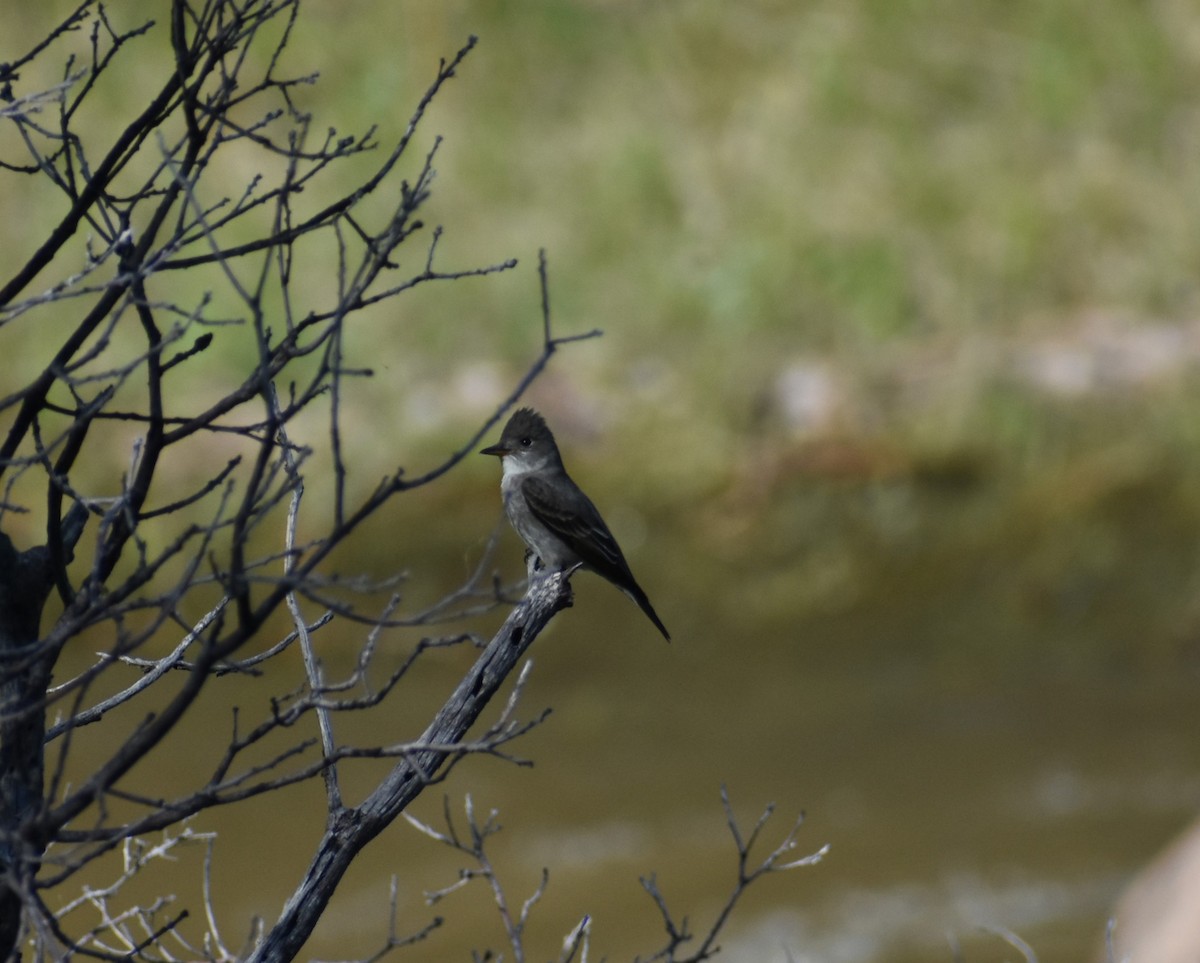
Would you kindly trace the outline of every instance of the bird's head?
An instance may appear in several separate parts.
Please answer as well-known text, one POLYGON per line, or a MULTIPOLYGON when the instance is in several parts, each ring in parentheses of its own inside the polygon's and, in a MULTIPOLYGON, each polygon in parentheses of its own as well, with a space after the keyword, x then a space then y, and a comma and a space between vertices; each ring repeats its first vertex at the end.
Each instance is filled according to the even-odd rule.
POLYGON ((529 408, 521 408, 512 415, 502 432, 498 443, 481 450, 481 454, 499 456, 507 469, 519 472, 535 471, 546 467, 560 465, 561 461, 553 435, 540 414, 529 408))

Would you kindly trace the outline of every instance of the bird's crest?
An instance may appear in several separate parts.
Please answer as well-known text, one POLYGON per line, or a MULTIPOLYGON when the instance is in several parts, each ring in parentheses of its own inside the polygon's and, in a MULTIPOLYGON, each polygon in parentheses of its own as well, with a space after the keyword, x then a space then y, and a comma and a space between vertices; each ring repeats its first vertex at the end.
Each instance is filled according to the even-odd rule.
POLYGON ((526 407, 517 410, 510 418, 501 435, 501 443, 515 450, 518 446, 525 447, 529 444, 525 439, 548 440, 553 446, 553 436, 542 416, 531 408, 526 407))

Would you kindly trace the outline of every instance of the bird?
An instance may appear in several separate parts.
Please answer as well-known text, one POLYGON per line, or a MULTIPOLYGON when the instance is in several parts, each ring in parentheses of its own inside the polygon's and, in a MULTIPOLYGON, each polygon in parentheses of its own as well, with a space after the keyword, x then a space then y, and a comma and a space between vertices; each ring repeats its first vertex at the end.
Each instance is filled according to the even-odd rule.
POLYGON ((530 407, 515 410, 501 433, 499 442, 481 450, 480 454, 500 457, 502 466, 501 492, 505 512, 512 527, 546 570, 565 571, 579 565, 602 576, 629 596, 669 642, 671 636, 635 578, 618 544, 595 505, 567 473, 552 432, 541 415, 530 407))

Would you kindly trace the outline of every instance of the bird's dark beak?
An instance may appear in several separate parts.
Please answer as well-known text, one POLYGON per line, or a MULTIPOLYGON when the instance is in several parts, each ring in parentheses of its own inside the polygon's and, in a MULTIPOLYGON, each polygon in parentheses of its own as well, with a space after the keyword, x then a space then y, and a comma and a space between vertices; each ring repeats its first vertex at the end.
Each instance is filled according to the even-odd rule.
POLYGON ((502 457, 510 453, 510 449, 505 447, 500 444, 495 444, 479 451, 480 454, 502 457))

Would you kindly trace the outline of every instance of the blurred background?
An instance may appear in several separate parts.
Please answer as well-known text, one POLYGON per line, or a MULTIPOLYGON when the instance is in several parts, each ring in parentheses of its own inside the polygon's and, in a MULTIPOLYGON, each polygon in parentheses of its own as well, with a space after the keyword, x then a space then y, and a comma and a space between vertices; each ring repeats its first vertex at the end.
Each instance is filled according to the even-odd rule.
MULTIPOLYGON (((744 821, 776 802, 773 842, 803 810, 800 851, 832 847, 823 863, 760 883, 721 942, 729 960, 888 963, 952 959, 955 940, 969 962, 1014 958, 983 926, 1015 930, 1046 960, 1079 963, 1095 958, 1113 902, 1129 878, 1192 819, 1200 803, 1200 379, 1200 10, 1181 0, 1022 0, 969 4, 917 0, 456 2, 310 0, 290 45, 293 72, 321 71, 320 83, 299 95, 318 123, 349 134, 378 123, 383 144, 399 135, 442 59, 476 33, 480 44, 430 109, 411 166, 442 136, 427 223, 445 226, 439 261, 446 270, 520 257, 511 274, 414 291, 358 328, 354 347, 377 371, 354 399, 363 487, 399 461, 416 471, 450 453, 510 390, 541 346, 536 250, 546 247, 557 334, 603 328, 603 338, 563 348, 527 397, 554 427, 569 468, 600 506, 675 641, 667 647, 633 605, 594 575, 575 578, 576 602, 535 645, 525 711, 555 711, 518 749, 534 768, 466 761, 443 788, 458 813, 464 792, 505 824, 494 854, 518 905, 549 866, 550 885, 531 926, 533 948, 547 958, 583 913, 592 914, 593 954, 620 960, 658 948, 662 926, 637 877, 654 871, 672 906, 703 930, 733 882, 734 863, 718 797, 723 783, 744 821)), ((443 913, 449 930, 406 952, 405 959, 465 959, 466 948, 500 943, 488 895, 468 888, 429 911, 421 893, 453 882, 457 862, 403 824, 386 832, 348 878, 312 949, 322 959, 362 955, 380 942, 391 874, 398 876, 402 931, 443 913)), ((481 457, 391 509, 353 563, 377 576, 409 569, 413 605, 453 588, 478 560, 500 513, 497 464, 481 457)), ((274 919, 320 830, 320 792, 303 791, 211 817, 221 834, 212 874, 234 945, 255 913, 274 919)), ((39 215, 0 181, 4 259, 19 264, 39 215)), ((68 3, 7 4, 14 54, 36 39, 68 3)), ((320 640, 329 665, 352 660, 357 630, 333 628, 320 640)), ((429 680, 428 699, 443 695, 472 654, 448 653, 429 680)), ((498 564, 511 577, 520 573, 521 546, 505 529, 498 564)), ((143 86, 111 92, 114 117, 137 108, 143 86)), ((161 5, 123 0, 109 14, 133 22, 161 5)), ((441 795, 422 799, 421 818, 438 819, 441 795)), ((407 736, 408 705, 394 708, 398 739, 407 736)))

